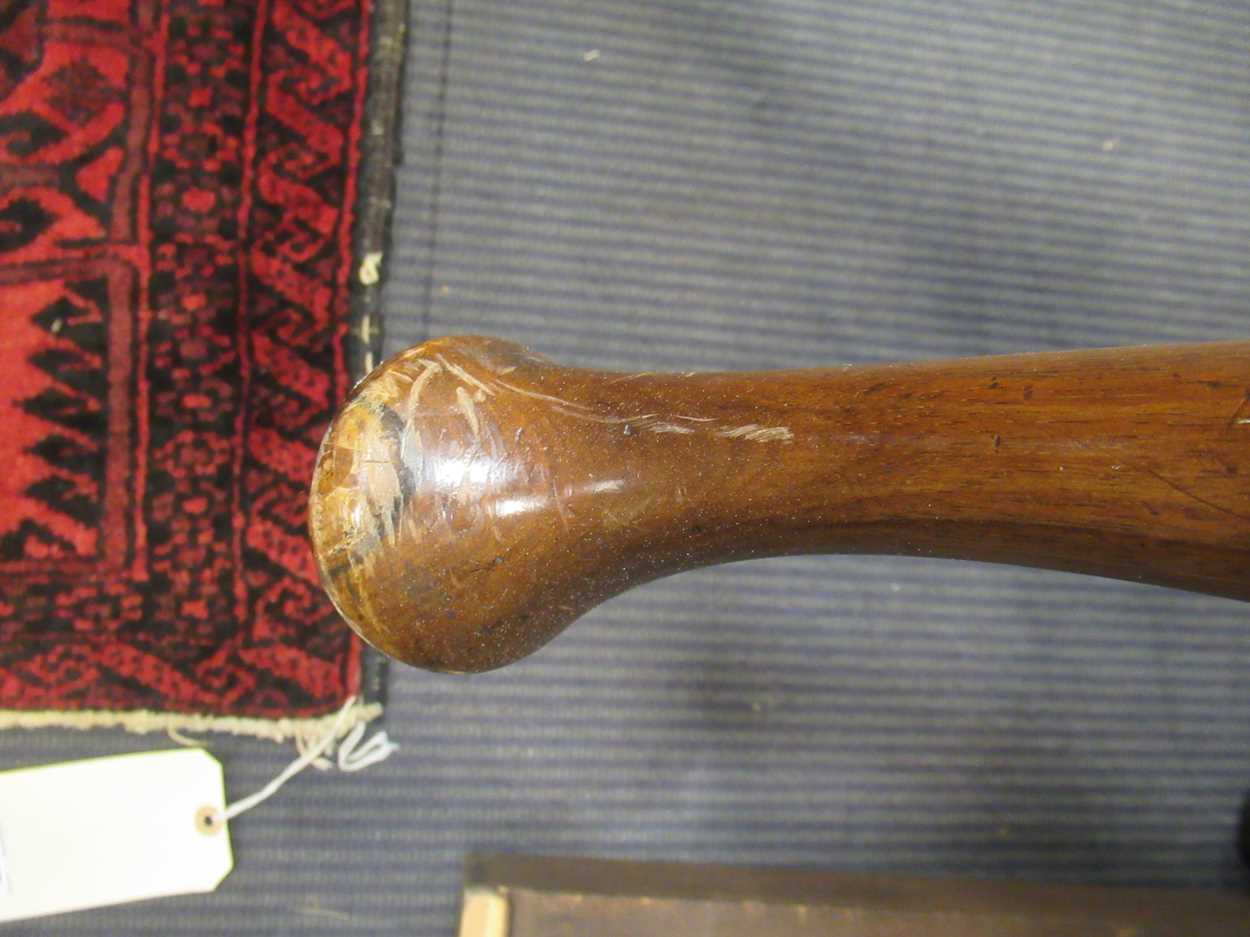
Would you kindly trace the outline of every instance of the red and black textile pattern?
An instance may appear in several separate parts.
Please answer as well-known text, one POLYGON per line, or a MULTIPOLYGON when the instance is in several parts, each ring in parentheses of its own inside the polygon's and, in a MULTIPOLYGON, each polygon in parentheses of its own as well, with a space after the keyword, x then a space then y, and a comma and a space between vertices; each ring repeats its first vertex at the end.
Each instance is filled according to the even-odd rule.
POLYGON ((361 650, 319 588, 305 533, 306 484, 320 437, 349 380, 344 355, 349 318, 349 278, 370 26, 370 0, 8 0, 0 6, 0 547, 0 709, 15 711, 145 711, 262 718, 313 716, 334 709, 361 687, 361 650))

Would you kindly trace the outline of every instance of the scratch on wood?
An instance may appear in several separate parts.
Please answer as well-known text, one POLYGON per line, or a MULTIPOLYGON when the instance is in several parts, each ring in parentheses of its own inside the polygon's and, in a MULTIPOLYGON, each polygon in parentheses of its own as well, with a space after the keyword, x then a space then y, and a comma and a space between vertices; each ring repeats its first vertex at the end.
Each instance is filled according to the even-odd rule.
POLYGON ((583 404, 524 388, 501 380, 496 380, 498 385, 512 392, 534 399, 542 400, 552 404, 552 408, 557 412, 583 420, 608 424, 623 424, 635 421, 647 421, 655 418, 656 414, 645 414, 635 417, 616 417, 600 415, 583 404))
POLYGON ((1228 422, 1227 427, 1231 429, 1234 425, 1250 425, 1250 419, 1242 415, 1250 403, 1250 392, 1243 396, 1234 412, 1228 422))
POLYGON ((469 424, 475 437, 480 438, 480 424, 473 401, 464 387, 457 387, 456 391, 457 407, 464 416, 469 424))
POLYGON ((462 381, 488 396, 493 396, 495 392, 491 387, 472 375, 464 368, 450 362, 441 354, 436 356, 439 362, 462 381))
POLYGON ((513 392, 530 398, 543 400, 567 407, 582 409, 581 405, 550 395, 520 387, 502 380, 496 379, 496 383, 506 389, 513 392))
POLYGON ((687 435, 695 433, 694 429, 668 422, 641 419, 633 421, 647 430, 654 433, 665 434, 663 433, 687 435))
POLYGON ((588 421, 609 424, 618 424, 628 423, 634 419, 644 421, 654 418, 656 414, 645 414, 635 418, 629 417, 611 417, 599 415, 582 408, 578 405, 571 404, 567 406, 561 405, 553 405, 552 409, 560 413, 588 421))
POLYGON ((1250 522, 1250 515, 1243 514, 1218 504, 1202 497, 1174 482, 1152 469, 1147 468, 1143 470, 1179 493, 1201 504, 1226 515, 1250 522))
MULTIPOLYGON (((514 385, 496 378, 496 385, 518 394, 550 403, 555 411, 579 419, 607 424, 625 425, 625 434, 630 436, 635 428, 658 434, 690 435, 702 428, 724 438, 741 438, 756 442, 787 442, 793 440, 793 432, 785 426, 767 427, 751 424, 731 429, 715 429, 716 418, 680 414, 673 415, 670 419, 661 419, 654 413, 625 416, 608 416, 597 413, 582 404, 514 385), (683 425, 677 421, 703 425, 699 428, 683 425)), ((639 375, 623 375, 619 380, 631 378, 639 375)))
POLYGON ((364 488, 369 510, 379 529, 379 541, 394 540, 396 534, 395 516, 397 507, 403 496, 398 474, 389 459, 360 459, 356 470, 365 479, 364 488))
POLYGON ((421 395, 425 387, 435 374, 442 370, 441 366, 434 362, 422 359, 423 372, 412 384, 406 399, 406 408, 409 419, 415 413, 419 404, 421 395))
POLYGON ((546 482, 551 494, 551 500, 555 507, 563 527, 567 530, 570 526, 568 511, 561 493, 549 468, 546 464, 540 464, 538 468, 541 476, 546 482))
POLYGON ((402 439, 400 444, 399 457, 400 461, 406 465, 410 465, 412 461, 409 453, 410 443, 415 443, 415 448, 420 451, 421 443, 416 421, 410 420, 405 425, 402 439))
POLYGON ((758 442, 789 441, 793 440, 793 432, 787 427, 782 426, 772 427, 764 427, 757 424, 747 424, 735 428, 718 430, 717 435, 723 438, 740 438, 758 442))

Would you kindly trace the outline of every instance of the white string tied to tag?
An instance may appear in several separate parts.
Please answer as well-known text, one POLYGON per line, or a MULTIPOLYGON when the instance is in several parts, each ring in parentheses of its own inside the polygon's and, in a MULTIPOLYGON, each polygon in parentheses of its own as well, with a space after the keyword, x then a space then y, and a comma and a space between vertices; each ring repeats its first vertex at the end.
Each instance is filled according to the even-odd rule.
MULTIPOLYGON (((333 764, 323 757, 335 744, 357 698, 351 697, 341 708, 329 729, 312 746, 302 739, 296 742, 300 755, 260 790, 227 806, 222 819, 228 821, 255 807, 273 795, 292 778, 311 765, 325 771, 333 764)), ((359 722, 349 730, 337 747, 337 767, 343 772, 356 772, 385 760, 400 746, 391 742, 384 731, 378 731, 362 746, 357 750, 366 728, 365 723, 359 722)))

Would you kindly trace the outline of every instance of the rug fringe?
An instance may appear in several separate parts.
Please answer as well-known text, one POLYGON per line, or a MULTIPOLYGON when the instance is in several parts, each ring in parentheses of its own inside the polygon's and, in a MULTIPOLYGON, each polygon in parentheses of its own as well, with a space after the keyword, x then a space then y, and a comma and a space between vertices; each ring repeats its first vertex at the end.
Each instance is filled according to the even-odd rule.
MULTIPOLYGON (((0 710, 0 730, 16 728, 26 729, 63 728, 82 730, 101 728, 119 728, 138 734, 166 731, 213 732, 256 738, 280 743, 292 740, 317 738, 332 726, 337 717, 337 712, 315 717, 271 719, 174 713, 140 710, 115 712, 90 710, 73 712, 0 710)), ((378 703, 357 703, 349 712, 341 728, 343 733, 358 724, 367 723, 383 714, 383 706, 378 703)))

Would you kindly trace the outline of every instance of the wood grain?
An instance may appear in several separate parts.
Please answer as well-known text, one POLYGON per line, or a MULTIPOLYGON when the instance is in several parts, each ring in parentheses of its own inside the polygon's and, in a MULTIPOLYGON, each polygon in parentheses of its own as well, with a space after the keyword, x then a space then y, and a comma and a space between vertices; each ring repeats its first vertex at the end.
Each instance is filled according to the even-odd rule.
POLYGON ((1250 343, 1107 349, 894 365, 751 373, 619 374, 564 367, 498 339, 459 337, 432 341, 393 358, 357 386, 322 443, 312 486, 310 527, 324 585, 348 623, 373 645, 401 660, 430 669, 465 672, 495 669, 538 649, 589 608, 630 586, 693 567, 759 556, 816 552, 899 554, 974 559, 1095 574, 1247 599, 1250 588, 1250 343))

